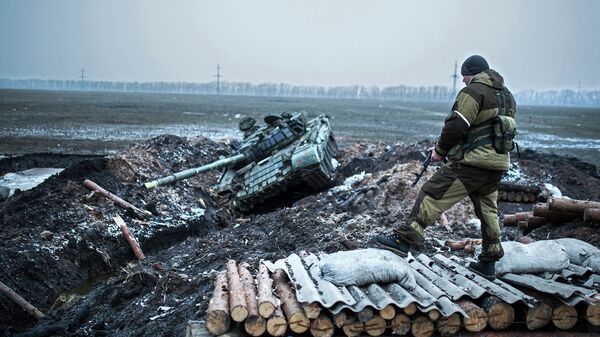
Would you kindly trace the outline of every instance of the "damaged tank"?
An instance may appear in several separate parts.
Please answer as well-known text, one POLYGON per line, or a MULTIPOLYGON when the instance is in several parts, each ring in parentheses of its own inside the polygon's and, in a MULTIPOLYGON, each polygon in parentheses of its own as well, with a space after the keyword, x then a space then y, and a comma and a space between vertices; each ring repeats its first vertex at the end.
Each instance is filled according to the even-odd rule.
POLYGON ((319 191, 330 185, 336 178, 338 163, 335 158, 338 151, 328 117, 322 114, 308 121, 305 112, 284 113, 264 117, 265 125, 259 127, 253 118, 244 118, 238 127, 245 134, 240 145, 233 155, 199 167, 182 171, 160 179, 145 183, 146 188, 150 189, 194 176, 212 170, 223 169, 223 173, 215 187, 216 191, 222 194, 231 193, 231 208, 242 212, 246 212, 268 199, 279 195, 288 189, 303 185, 314 191, 319 191))

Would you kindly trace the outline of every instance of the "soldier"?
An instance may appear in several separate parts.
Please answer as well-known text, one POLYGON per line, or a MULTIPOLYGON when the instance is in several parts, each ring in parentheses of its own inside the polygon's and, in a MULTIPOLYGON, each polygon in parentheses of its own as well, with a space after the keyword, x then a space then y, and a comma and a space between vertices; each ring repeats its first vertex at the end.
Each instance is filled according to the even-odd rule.
POLYGON ((495 262, 503 256, 497 212, 497 199, 499 184, 502 176, 509 168, 509 153, 514 145, 516 104, 499 73, 489 68, 487 61, 482 56, 474 55, 465 60, 461 68, 461 73, 466 87, 459 92, 452 109, 446 119, 439 139, 435 147, 430 148, 432 161, 441 161, 445 156, 449 160, 422 187, 408 219, 404 221, 388 236, 379 235, 374 237, 375 244, 404 255, 421 241, 425 227, 435 222, 443 212, 468 195, 473 203, 476 215, 481 220, 482 250, 478 262, 469 264, 471 269, 491 279, 495 274, 495 262))

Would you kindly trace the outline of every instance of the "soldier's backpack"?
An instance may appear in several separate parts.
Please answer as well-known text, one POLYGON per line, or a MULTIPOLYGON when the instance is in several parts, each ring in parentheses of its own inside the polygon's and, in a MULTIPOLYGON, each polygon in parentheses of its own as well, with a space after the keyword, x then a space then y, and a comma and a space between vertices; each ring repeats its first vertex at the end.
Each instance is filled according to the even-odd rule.
POLYGON ((518 152, 518 146, 514 140, 517 133, 516 128, 516 122, 514 118, 510 113, 511 98, 511 94, 506 87, 503 91, 495 90, 496 97, 498 101, 498 115, 488 121, 473 127, 467 136, 467 139, 463 145, 462 149, 465 153, 480 146, 491 144, 497 153, 502 154, 506 154, 513 150, 516 146, 518 152))

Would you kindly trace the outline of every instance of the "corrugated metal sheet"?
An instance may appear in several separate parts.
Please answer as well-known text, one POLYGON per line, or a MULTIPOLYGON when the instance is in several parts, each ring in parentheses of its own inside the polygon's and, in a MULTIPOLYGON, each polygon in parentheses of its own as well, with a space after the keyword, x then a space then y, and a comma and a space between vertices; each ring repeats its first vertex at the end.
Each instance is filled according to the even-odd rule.
POLYGON ((589 269, 572 265, 559 274, 546 278, 530 274, 507 274, 492 281, 486 279, 466 268, 467 261, 455 256, 447 257, 441 254, 437 254, 431 258, 423 254, 413 257, 406 258, 413 271, 417 285, 415 289, 407 290, 397 283, 379 284, 372 284, 365 286, 337 286, 322 278, 319 256, 312 254, 303 257, 293 254, 286 258, 275 262, 262 261, 271 271, 283 268, 296 288, 297 299, 301 302, 317 302, 335 314, 345 309, 355 312, 359 312, 366 308, 380 310, 391 304, 403 309, 414 302, 422 312, 438 309, 442 315, 448 316, 454 313, 466 314, 454 301, 463 298, 476 299, 488 294, 495 296, 510 304, 520 302, 531 307, 537 303, 535 298, 526 294, 514 286, 521 286, 556 296, 565 303, 573 305, 582 301, 592 303, 597 302, 598 292, 594 289, 556 281, 560 278, 567 280, 573 277, 584 279, 581 284, 587 279, 596 280, 589 269))

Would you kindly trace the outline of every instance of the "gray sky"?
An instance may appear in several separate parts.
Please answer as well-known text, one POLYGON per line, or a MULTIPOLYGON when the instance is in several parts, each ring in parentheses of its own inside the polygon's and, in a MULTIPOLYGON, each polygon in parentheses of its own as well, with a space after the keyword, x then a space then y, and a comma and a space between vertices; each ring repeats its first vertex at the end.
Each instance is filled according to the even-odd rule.
POLYGON ((0 77, 19 78, 76 79, 83 66, 89 79, 127 81, 175 81, 212 82, 216 65, 221 64, 225 81, 276 82, 333 86, 354 84, 388 86, 403 84, 415 86, 450 85, 455 60, 461 61, 476 52, 487 58, 491 66, 502 73, 513 90, 537 89, 576 88, 580 80, 583 88, 600 88, 600 1, 589 0, 429 1, 403 1, 283 0, 255 1, 241 0, 190 1, 58 0, 50 1, 0 0, 0 77))

